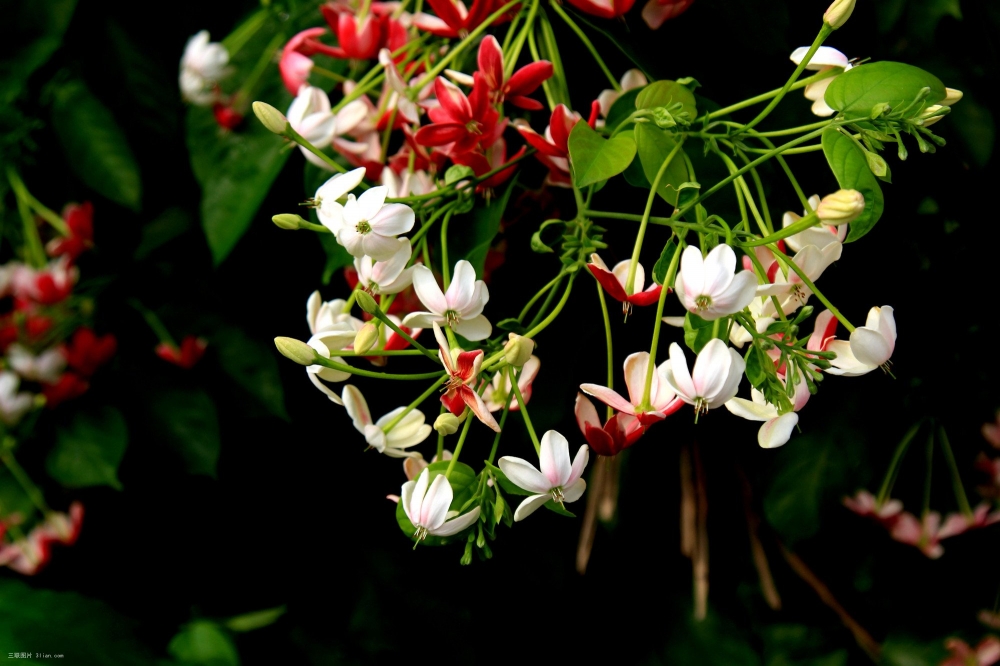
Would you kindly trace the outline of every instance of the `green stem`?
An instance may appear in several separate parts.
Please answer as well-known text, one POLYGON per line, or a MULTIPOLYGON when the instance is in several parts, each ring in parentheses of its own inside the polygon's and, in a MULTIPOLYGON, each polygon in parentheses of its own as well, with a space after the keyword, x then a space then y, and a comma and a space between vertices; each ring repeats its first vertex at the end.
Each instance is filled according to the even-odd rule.
MULTIPOLYGON (((701 224, 682 222, 674 219, 674 218, 651 216, 648 219, 649 223, 654 225, 671 227, 673 229, 679 229, 707 233, 719 233, 720 229, 714 229, 701 224)), ((582 214, 588 217, 607 219, 615 219, 639 222, 643 220, 644 215, 605 211, 598 211, 585 209, 582 214)), ((753 235, 747 233, 743 235, 753 235)))
POLYGON ((779 103, 805 69, 818 49, 829 35, 833 32, 833 28, 824 23, 813 43, 810 48, 786 83, 778 93, 762 111, 749 123, 745 126, 745 130, 751 129, 767 117, 779 103))
MULTIPOLYGON (((711 119, 720 117, 741 109, 749 107, 773 98, 782 92, 783 88, 779 88, 718 110, 710 113, 702 118, 711 119)), ((837 69, 830 69, 832 70, 823 71, 811 76, 795 82, 788 90, 795 90, 803 88, 811 84, 830 77, 835 76, 842 72, 837 69)), ((783 130, 784 132, 795 133, 790 130, 783 130)))
POLYGON ((176 348, 177 344, 168 330, 155 313, 144 306, 138 299, 132 298, 127 302, 142 315, 147 324, 153 331, 161 342, 164 342, 176 348))
MULTIPOLYGON (((524 337, 533 338, 539 333, 552 323, 562 310, 566 303, 572 290, 573 284, 578 273, 572 273, 566 288, 560 301, 550 314, 541 322, 525 333, 524 337)), ((488 370, 499 362, 504 358, 505 352, 501 349, 485 360, 482 366, 482 370, 488 370)))
POLYGON ((502 434, 504 430, 505 422, 510 411, 510 406, 514 396, 513 391, 508 392, 502 415, 498 425, 500 429, 496 432, 490 454, 487 462, 491 465, 493 464, 500 440, 502 434))
POLYGON ((533 27, 533 23, 538 10, 539 0, 532 0, 528 15, 523 26, 520 27, 520 32, 514 41, 512 49, 509 51, 504 46, 505 62, 505 66, 504 70, 505 78, 509 78, 513 73, 515 68, 524 44, 533 27))
POLYGON ((634 246, 626 281, 625 290, 627 295, 632 295, 634 291, 634 281, 641 249, 643 244, 644 236, 648 224, 652 206, 657 195, 659 186, 667 169, 684 144, 685 138, 681 137, 662 163, 653 181, 647 200, 643 216, 634 246))
POLYGON ((921 517, 924 521, 930 512, 931 491, 933 464, 934 433, 932 429, 928 436, 925 459, 926 471, 925 478, 924 493, 921 517))
POLYGON ((447 233, 450 220, 454 209, 452 208, 445 214, 440 231, 440 239, 441 243, 440 250, 442 258, 442 272, 443 290, 447 290, 450 284, 450 267, 448 253, 448 246, 447 233))
POLYGON ((609 69, 590 40, 582 30, 569 16, 563 9, 558 2, 552 2, 550 6, 564 21, 578 37, 593 57, 610 83, 613 89, 617 92, 622 92, 621 86, 617 79, 613 76, 609 69))
POLYGON ((224 47, 231 58, 239 52, 242 48, 257 32, 261 28, 268 17, 269 13, 266 8, 259 9, 242 24, 226 37, 221 42, 224 47))
POLYGON ((394 357, 397 356, 420 356, 424 353, 416 349, 410 350, 374 350, 360 354, 350 350, 330 350, 331 357, 346 358, 362 358, 376 356, 394 357))
MULTIPOLYGON (((44 515, 48 515, 51 511, 46 503, 43 495, 36 485, 35 485, 21 467, 14 457, 12 452, 8 446, 0 453, 0 459, 10 471, 12 475, 24 491, 36 508, 44 515)), ((7 443, 3 444, 6 447, 7 443)))
MULTIPOLYGON (((782 130, 767 131, 763 132, 752 131, 752 135, 756 137, 770 137, 791 135, 810 131, 824 127, 830 124, 830 119, 782 130)), ((824 73, 827 76, 831 75, 828 71, 824 73)))
POLYGON ((437 210, 421 227, 411 238, 411 246, 416 246, 418 242, 430 229, 433 224, 438 219, 452 210, 456 202, 450 202, 437 210))
POLYGON ((19 214, 22 220, 26 255, 26 259, 33 268, 43 268, 48 261, 27 199, 27 190, 13 166, 8 166, 6 170, 7 177, 15 194, 19 214))
POLYGON ((383 432, 387 434, 409 413, 430 397, 449 377, 445 373, 423 393, 416 399, 412 402, 401 412, 382 428, 383 432))
POLYGON ((955 459, 953 451, 945 431, 943 427, 938 426, 938 434, 946 460, 950 468, 952 482, 954 493, 960 509, 966 518, 971 520, 974 515, 965 492, 958 467, 955 459))
POLYGON ((372 314, 399 335, 416 349, 436 363, 440 362, 438 355, 432 352, 417 342, 414 338, 404 331, 396 324, 383 312, 380 309, 372 314))
MULTIPOLYGON (((606 384, 607 388, 613 390, 613 381, 614 375, 612 331, 611 332, 610 318, 602 285, 595 278, 595 282, 598 294, 602 312, 606 342, 606 354, 607 377, 606 384)), ((611 418, 614 414, 614 409, 610 406, 606 406, 606 420, 611 418)))
MULTIPOLYGON (((547 81, 555 90, 553 95, 557 104, 561 103, 571 107, 571 100, 564 68, 558 46, 551 24, 543 10, 541 14, 541 19, 538 23, 544 49, 544 56, 551 62, 554 72, 552 77, 547 81)), ((550 109, 554 109, 556 105, 550 105, 550 109)))
POLYGON ((813 281, 796 265, 794 261, 785 254, 775 245, 768 245, 769 249, 777 256, 782 258, 786 261, 788 265, 799 277, 803 283, 845 327, 848 331, 853 333, 855 328, 825 296, 818 289, 813 281))
POLYGON ((350 80, 345 76, 328 69, 314 65, 313 65, 310 71, 311 73, 315 73, 338 82, 338 83, 342 83, 350 80))
POLYGON ((880 507, 888 500, 899 471, 900 464, 909 446, 921 428, 923 422, 918 422, 909 429, 900 442, 896 449, 876 500, 876 506, 880 507))
POLYGON ((450 480, 450 475, 454 469, 458 461, 470 428, 472 421, 475 420, 467 406, 464 415, 466 420, 451 459, 445 473, 445 478, 450 480))
POLYGON ((233 96, 233 107, 244 105, 247 99, 252 99, 255 88, 263 75, 273 63, 275 53, 285 40, 285 35, 279 32, 275 35, 262 52, 250 73, 244 80, 236 94, 233 96))
POLYGON ((670 292, 669 285, 674 281, 682 249, 680 243, 672 258, 659 296, 653 334, 646 373, 644 390, 640 410, 649 411, 652 407, 650 402, 652 381, 656 367, 656 357, 666 295, 670 292))
POLYGON ((48 222, 61 236, 70 236, 71 232, 68 226, 61 216, 45 206, 24 188, 23 193, 28 204, 34 211, 37 214, 48 222))
POLYGON ((519 322, 523 322, 523 320, 527 315, 531 308, 537 301, 542 296, 558 284, 566 273, 560 270, 559 274, 545 285, 537 292, 532 297, 524 307, 517 318, 519 322))
POLYGON ((800 233, 820 224, 820 222, 814 210, 808 215, 802 218, 798 221, 774 233, 763 238, 742 242, 738 242, 739 247, 753 247, 767 245, 800 233))
POLYGON ((441 377, 443 371, 439 371, 427 373, 411 374, 398 374, 378 372, 366 370, 343 364, 327 359, 317 355, 313 362, 313 364, 355 375, 380 379, 397 380, 420 380, 437 379, 441 377))
MULTIPOLYGON (((806 154, 823 150, 822 143, 818 143, 807 146, 787 150, 782 154, 789 155, 806 154)), ((747 147, 743 149, 745 152, 755 154, 765 154, 770 152, 764 149, 752 148, 747 147)))
POLYGON ((306 149, 321 159, 335 171, 342 173, 346 173, 347 169, 332 158, 296 132, 289 124, 286 128, 284 136, 306 149))
POLYGON ((528 432, 536 451, 540 456, 540 443, 531 420, 524 400, 516 381, 511 372, 512 392, 518 401, 519 407, 519 411, 523 417, 528 432))

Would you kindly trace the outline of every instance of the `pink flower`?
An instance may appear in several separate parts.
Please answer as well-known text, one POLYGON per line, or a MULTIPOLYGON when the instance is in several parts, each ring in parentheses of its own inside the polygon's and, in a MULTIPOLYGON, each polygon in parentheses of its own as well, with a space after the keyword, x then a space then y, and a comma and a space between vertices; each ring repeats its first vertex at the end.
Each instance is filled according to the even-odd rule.
POLYGON ((538 469, 525 460, 517 457, 505 456, 498 461, 498 465, 510 481, 517 486, 534 494, 521 502, 514 514, 514 521, 521 521, 549 501, 561 504, 578 500, 586 489, 586 483, 581 477, 589 459, 589 450, 587 445, 582 445, 570 463, 568 440, 555 430, 548 430, 541 438, 538 469))
POLYGON ((437 323, 433 321, 433 330, 439 345, 441 361, 450 377, 445 386, 446 392, 441 397, 441 402, 456 416, 461 416, 467 406, 479 420, 498 433, 500 429, 480 395, 469 386, 477 383, 484 355, 482 349, 473 352, 457 350, 452 351, 444 334, 437 323))
MULTIPOLYGON (((494 375, 491 385, 486 388, 484 401, 489 411, 494 412, 502 410, 507 400, 508 395, 511 391, 510 381, 506 372, 502 371, 494 375)), ((519 391, 526 402, 530 401, 532 390, 532 384, 540 368, 540 359, 533 355, 524 364, 517 382, 519 391)), ((516 396, 511 398, 510 411, 520 411, 520 405, 516 396)))
MULTIPOLYGON (((595 397, 616 410, 624 414, 636 417, 643 426, 648 426, 665 418, 679 409, 683 405, 683 401, 673 391, 666 377, 670 361, 666 361, 655 370, 652 376, 650 391, 651 411, 640 411, 645 388, 646 375, 650 359, 648 352, 636 352, 627 357, 624 364, 625 379, 629 394, 629 400, 625 400, 621 395, 609 388, 593 384, 583 384, 580 388, 586 393, 595 397)), ((628 424, 621 424, 625 429, 634 433, 634 428, 628 424)))
POLYGON ((536 155, 537 159, 549 169, 549 174, 546 180, 548 184, 563 187, 570 187, 572 183, 569 169, 568 152, 568 137, 575 124, 583 119, 580 114, 569 111, 565 105, 559 103, 553 111, 543 137, 534 131, 525 119, 516 119, 513 123, 514 127, 530 145, 538 151, 536 155))
POLYGON ((649 0, 642 10, 642 17, 651 30, 656 30, 666 21, 675 18, 683 13, 692 5, 694 0, 649 0))
POLYGON ((341 59, 368 60, 375 57, 387 35, 384 23, 372 10, 360 21, 353 11, 348 11, 343 7, 332 4, 324 4, 319 7, 331 29, 337 36, 339 47, 325 47, 322 52, 333 57, 341 59))
POLYGON ((926 556, 931 559, 939 559, 944 552, 940 542, 941 515, 937 512, 928 512, 921 521, 909 512, 900 512, 891 528, 890 536, 899 542, 917 547, 926 556))
POLYGON ((994 636, 987 636, 978 644, 974 650, 965 642, 956 638, 950 638, 945 641, 945 646, 951 653, 948 659, 942 662, 940 666, 991 666, 1000 661, 1000 639, 994 636))
POLYGON ((990 505, 982 502, 973 512, 973 516, 967 516, 961 513, 952 513, 946 517, 938 533, 940 539, 952 537, 973 529, 982 528, 1000 522, 1000 511, 990 513, 990 505))
MULTIPOLYGON (((467 9, 464 3, 460 0, 428 0, 428 4, 435 11, 436 16, 420 12, 413 15, 413 24, 419 29, 437 36, 449 38, 463 37, 477 27, 504 4, 501 0, 473 0, 471 9, 467 9)), ((505 17, 501 17, 498 22, 509 20, 505 17)))
POLYGON ((319 37, 327 32, 326 28, 318 27, 305 30, 292 37, 283 48, 279 63, 279 70, 287 90, 294 96, 298 94, 300 88, 308 83, 309 75, 314 64, 310 56, 329 48, 318 41, 319 37))
POLYGON ((890 499, 879 507, 876 497, 866 490, 859 490, 854 498, 846 497, 842 500, 845 507, 861 516, 870 518, 889 528, 893 525, 897 517, 903 510, 903 503, 896 499, 890 499))
POLYGON ((610 19, 621 17, 631 9, 635 0, 568 0, 572 6, 584 12, 601 18, 610 19))

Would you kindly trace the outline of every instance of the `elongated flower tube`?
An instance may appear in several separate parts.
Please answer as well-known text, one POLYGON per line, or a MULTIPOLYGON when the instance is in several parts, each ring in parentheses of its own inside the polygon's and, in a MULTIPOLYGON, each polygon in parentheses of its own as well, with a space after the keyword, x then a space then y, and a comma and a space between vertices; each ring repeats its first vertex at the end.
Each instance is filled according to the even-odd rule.
POLYGON ((370 447, 390 457, 420 457, 419 453, 405 450, 422 442, 429 436, 432 430, 431 426, 425 423, 425 416, 420 410, 414 409, 408 412, 387 434, 383 428, 403 411, 405 407, 396 408, 373 423, 366 400, 359 390, 352 385, 345 385, 342 394, 342 401, 357 430, 364 435, 370 447))
POLYGON ((650 357, 648 352, 636 352, 627 357, 624 363, 625 379, 629 394, 629 401, 608 387, 587 383, 580 386, 582 391, 597 398, 609 406, 624 414, 637 417, 644 427, 665 418, 679 409, 683 404, 666 380, 669 360, 660 365, 653 374, 651 382, 650 395, 651 410, 641 411, 646 379, 650 357))
POLYGON ((633 284, 633 293, 628 296, 626 288, 630 262, 626 260, 618 263, 611 271, 598 255, 593 253, 587 267, 609 295, 616 300, 623 303, 623 310, 629 313, 632 305, 645 306, 655 304, 663 287, 653 282, 643 291, 645 273, 641 264, 637 264, 633 284))
POLYGON ((492 333, 492 325, 481 313, 489 298, 489 292, 484 282, 476 279, 475 270, 467 260, 461 260, 456 263, 450 286, 446 292, 442 291, 429 268, 419 264, 413 267, 412 279, 414 290, 427 311, 412 312, 403 319, 403 325, 418 328, 429 328, 432 323, 449 326, 456 333, 472 341, 484 340, 492 333))
POLYGON ((451 349, 445 336, 437 323, 433 322, 433 329, 439 348, 441 361, 450 377, 445 387, 445 392, 441 397, 441 402, 456 416, 461 416, 467 406, 479 420, 498 433, 500 428, 479 394, 469 386, 477 383, 484 356, 482 349, 471 352, 451 349))
POLYGON ((735 253, 729 245, 721 244, 713 248, 704 259, 698 247, 688 246, 682 254, 675 284, 678 299, 687 310, 709 321, 738 312, 748 305, 755 296, 757 281, 752 271, 746 270, 736 273, 737 262, 735 253))
POLYGON ((408 481, 402 486, 400 500, 408 518, 416 530, 413 536, 418 542, 423 540, 428 536, 450 536, 458 533, 474 524, 479 517, 480 511, 479 505, 462 516, 448 510, 454 498, 454 492, 443 474, 437 475, 431 483, 429 469, 424 467, 416 481, 408 481))
POLYGON ((694 406, 696 415, 721 406, 736 395, 745 369, 745 362, 737 352, 718 339, 713 339, 706 344, 698 355, 692 370, 689 372, 686 358, 680 346, 675 343, 671 344, 669 354, 670 360, 664 374, 665 380, 682 400, 694 406))
POLYGON ((556 431, 550 430, 543 435, 540 444, 540 470, 521 458, 508 456, 500 458, 498 465, 510 481, 521 488, 535 494, 524 499, 515 511, 514 520, 519 521, 530 515, 550 500, 561 504, 575 501, 581 497, 586 487, 586 483, 581 477, 589 459, 589 448, 582 444, 571 464, 570 460, 568 440, 556 431))

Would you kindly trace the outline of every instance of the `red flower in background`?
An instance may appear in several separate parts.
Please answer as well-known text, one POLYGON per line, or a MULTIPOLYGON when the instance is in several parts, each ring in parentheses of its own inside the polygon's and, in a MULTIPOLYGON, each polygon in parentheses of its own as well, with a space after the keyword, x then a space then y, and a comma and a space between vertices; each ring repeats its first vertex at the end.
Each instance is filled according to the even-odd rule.
POLYGON ((572 184, 569 168, 568 137, 576 123, 583 119, 579 114, 571 111, 564 105, 560 104, 553 111, 544 135, 540 135, 532 129, 526 120, 520 119, 514 121, 514 127, 530 145, 537 150, 536 157, 550 170, 546 182, 553 185, 568 187, 572 184))
POLYGON ((89 384, 84 378, 77 374, 72 372, 64 372, 55 383, 49 383, 43 384, 42 392, 46 399, 46 407, 51 409, 56 407, 66 401, 71 400, 80 396, 88 390, 89 384))
POLYGON ((190 369, 201 359, 207 347, 208 342, 203 338, 188 335, 183 339, 179 348, 175 345, 167 342, 162 342, 155 348, 155 352, 161 359, 185 369, 190 369))
POLYGON ((64 300, 69 296, 78 277, 78 272, 68 256, 63 256, 49 264, 46 268, 38 270, 24 265, 18 265, 11 278, 11 289, 16 301, 23 301, 15 304, 17 309, 27 309, 30 302, 42 305, 53 305, 64 300))
POLYGON ((328 47, 318 41, 318 37, 328 32, 325 28, 319 27, 305 30, 292 37, 284 46, 279 63, 279 70, 286 88, 293 96, 297 95, 300 87, 308 83, 308 78, 314 63, 310 57, 328 47))
POLYGON ((352 9, 344 5, 328 3, 320 7, 324 17, 337 38, 339 46, 335 47, 324 46, 320 51, 335 58, 346 59, 367 60, 375 58, 388 35, 388 23, 376 15, 374 5, 379 3, 373 3, 372 10, 360 22, 352 9))
POLYGON ((75 261, 82 253, 93 245, 93 206, 89 201, 82 204, 68 203, 61 214, 69 230, 69 236, 52 239, 46 246, 47 254, 52 257, 68 256, 70 261, 75 261))
POLYGON ((214 117, 219 126, 229 130, 233 130, 243 122, 244 116, 229 105, 217 102, 212 107, 214 117))
POLYGON ((117 349, 117 341, 114 335, 110 334, 98 337, 92 329, 81 327, 75 331, 69 343, 63 347, 63 353, 67 360, 68 366, 83 376, 91 376, 101 366, 108 362, 117 349))
POLYGON ((575 414, 578 426, 592 449, 600 455, 613 456, 634 444, 645 433, 645 428, 637 417, 622 413, 617 413, 613 416, 602 426, 597 411, 592 402, 581 393, 578 393, 575 408, 575 414))
POLYGON ((478 66, 484 81, 488 88, 491 101, 495 104, 502 104, 505 100, 518 107, 530 110, 539 110, 544 108, 541 103, 526 96, 535 91, 543 82, 553 75, 553 65, 548 61, 542 60, 533 62, 515 71, 509 79, 505 79, 504 73, 503 52, 495 37, 489 35, 482 41, 478 54, 478 66))
POLYGON ((584 12, 601 18, 610 19, 621 17, 631 9, 635 0, 567 0, 572 6, 584 12))
POLYGON ((507 121, 499 122, 499 113, 490 105, 489 92, 480 73, 476 71, 472 93, 467 97, 458 87, 441 77, 435 80, 435 93, 440 105, 427 111, 432 123, 421 127, 414 136, 417 143, 426 146, 443 146, 442 150, 452 157, 466 153, 481 145, 485 148, 490 146, 501 136, 507 121))
MULTIPOLYGON (((473 0, 471 9, 467 9, 464 3, 460 0, 426 0, 437 16, 433 16, 420 12, 413 15, 413 24, 419 29, 437 36, 449 38, 464 36, 479 26, 494 12, 501 8, 505 2, 501 0, 473 0)), ((505 15, 496 22, 509 20, 505 15)))
MULTIPOLYGON (((481 177, 493 170, 500 167, 509 161, 507 157, 506 142, 503 138, 499 138, 495 143, 484 151, 478 150, 466 153, 455 155, 453 159, 455 163, 470 167, 477 177, 481 177)), ((497 187, 507 181, 511 176, 516 168, 516 164, 497 172, 476 186, 476 192, 484 192, 497 187)), ((527 150, 523 145, 518 152, 509 159, 518 159, 527 150)))

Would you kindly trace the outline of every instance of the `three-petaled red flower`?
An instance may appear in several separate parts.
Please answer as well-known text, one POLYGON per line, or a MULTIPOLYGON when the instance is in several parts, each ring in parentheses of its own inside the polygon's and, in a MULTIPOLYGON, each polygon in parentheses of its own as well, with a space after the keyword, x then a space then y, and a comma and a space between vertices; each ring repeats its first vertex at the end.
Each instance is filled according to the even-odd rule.
POLYGON ((495 104, 501 104, 506 101, 517 107, 530 110, 539 110, 543 108, 542 103, 526 96, 532 93, 546 80, 553 75, 553 67, 550 61, 543 60, 535 61, 519 69, 506 79, 504 73, 503 52, 496 38, 489 34, 481 43, 478 54, 478 66, 484 81, 488 88, 491 101, 495 104))
POLYGON ((478 378, 485 353, 481 350, 471 351, 458 351, 454 356, 447 340, 439 325, 435 321, 432 326, 440 349, 440 359, 449 377, 445 387, 445 392, 441 397, 441 401, 450 412, 456 416, 461 416, 467 406, 481 422, 499 433, 500 428, 480 396, 469 384, 478 384, 478 378))
POLYGON ((435 82, 435 94, 440 105, 427 111, 432 123, 420 128, 414 137, 417 143, 426 146, 441 146, 443 151, 453 157, 473 150, 478 146, 488 148, 501 136, 507 121, 499 122, 499 113, 490 103, 488 86, 483 82, 481 73, 475 72, 472 93, 467 97, 457 86, 438 76, 435 82))

